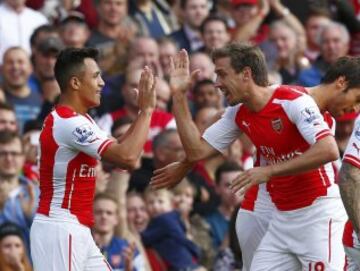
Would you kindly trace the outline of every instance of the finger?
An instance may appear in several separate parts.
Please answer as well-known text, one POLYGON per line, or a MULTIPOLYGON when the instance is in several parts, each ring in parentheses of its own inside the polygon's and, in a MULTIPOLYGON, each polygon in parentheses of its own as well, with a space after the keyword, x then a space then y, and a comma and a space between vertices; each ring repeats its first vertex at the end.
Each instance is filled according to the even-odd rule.
POLYGON ((187 51, 184 49, 181 50, 182 55, 181 53, 182 61, 182 67, 188 70, 189 68, 189 59, 187 51))
POLYGON ((163 189, 164 188, 169 188, 171 186, 171 182, 167 180, 156 180, 158 181, 154 181, 150 182, 150 186, 155 190, 163 189))
POLYGON ((166 167, 162 167, 162 168, 154 170, 154 172, 153 170, 154 175, 162 174, 160 173, 166 172, 167 168, 166 167))
POLYGON ((175 69, 175 62, 173 61, 175 61, 173 56, 171 56, 170 59, 170 64, 169 62, 170 66, 170 73, 173 73, 175 69))

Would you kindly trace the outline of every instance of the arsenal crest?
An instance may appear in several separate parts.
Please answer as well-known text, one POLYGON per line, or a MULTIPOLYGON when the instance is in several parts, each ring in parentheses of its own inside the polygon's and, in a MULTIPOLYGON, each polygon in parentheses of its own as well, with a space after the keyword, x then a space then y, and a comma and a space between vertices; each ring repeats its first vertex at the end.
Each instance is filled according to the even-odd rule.
POLYGON ((271 120, 272 127, 274 131, 280 134, 282 132, 283 128, 283 123, 281 119, 282 118, 276 118, 271 120))

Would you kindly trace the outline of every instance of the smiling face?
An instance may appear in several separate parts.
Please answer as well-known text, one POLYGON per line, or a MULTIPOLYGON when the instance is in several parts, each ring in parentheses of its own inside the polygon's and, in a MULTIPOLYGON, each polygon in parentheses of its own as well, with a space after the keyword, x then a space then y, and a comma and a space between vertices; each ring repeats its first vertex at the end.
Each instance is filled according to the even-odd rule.
POLYGON ((217 20, 212 21, 208 22, 204 28, 203 38, 205 44, 208 49, 212 49, 224 47, 230 40, 230 37, 227 31, 227 28, 223 21, 217 20))
POLYGON ((81 76, 79 78, 80 84, 79 91, 79 95, 84 105, 88 108, 96 107, 100 105, 101 91, 104 86, 104 82, 101 76, 100 70, 95 60, 87 57, 84 61, 84 69, 81 76))

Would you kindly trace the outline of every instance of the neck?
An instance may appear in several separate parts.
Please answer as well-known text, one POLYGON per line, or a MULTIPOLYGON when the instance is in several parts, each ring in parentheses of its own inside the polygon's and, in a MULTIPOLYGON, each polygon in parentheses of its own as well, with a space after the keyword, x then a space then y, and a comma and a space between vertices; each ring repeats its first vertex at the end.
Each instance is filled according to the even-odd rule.
POLYGON ((114 235, 113 232, 103 233, 99 233, 97 231, 94 235, 94 237, 96 244, 100 247, 104 247, 109 245, 114 235))
POLYGON ((322 111, 326 111, 333 99, 333 97, 337 95, 336 91, 332 85, 333 84, 329 84, 325 85, 322 84, 311 88, 307 88, 309 94, 314 100, 318 106, 321 112, 322 111))
POLYGON ((5 84, 5 90, 14 96, 18 97, 19 98, 24 98, 30 95, 31 91, 29 87, 26 85, 21 86, 17 87, 12 87, 7 84, 5 84))
POLYGON ((84 115, 88 112, 89 108, 84 105, 76 96, 72 95, 68 95, 62 94, 59 101, 59 105, 61 105, 69 107, 76 112, 82 115, 84 115))
POLYGON ((103 21, 100 21, 98 27, 98 31, 106 36, 110 38, 115 39, 118 37, 119 33, 121 30, 121 25, 120 23, 116 25, 108 24, 103 21))
POLYGON ((251 87, 250 86, 250 90, 248 93, 248 98, 246 102, 243 103, 248 107, 250 111, 257 112, 261 111, 266 105, 270 100, 273 94, 274 90, 275 89, 270 89, 266 87, 257 86, 251 87))

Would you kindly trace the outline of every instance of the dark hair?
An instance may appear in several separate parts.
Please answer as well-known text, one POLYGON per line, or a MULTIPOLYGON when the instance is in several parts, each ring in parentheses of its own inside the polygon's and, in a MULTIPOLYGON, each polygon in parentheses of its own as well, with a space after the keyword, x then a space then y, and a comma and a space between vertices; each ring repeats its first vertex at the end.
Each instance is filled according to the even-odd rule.
POLYGON ((4 102, 1 102, 0 100, 0 110, 4 110, 11 111, 15 113, 15 110, 12 104, 4 102))
POLYGON ((38 27, 34 30, 30 38, 30 42, 31 46, 35 46, 37 45, 36 42, 38 37, 41 32, 48 33, 57 33, 57 30, 55 26, 49 24, 45 24, 38 27))
POLYGON ((201 80, 197 82, 196 83, 193 88, 193 93, 196 94, 197 94, 199 90, 202 86, 209 85, 215 85, 213 81, 209 79, 205 79, 201 80))
POLYGON ((185 9, 187 4, 188 0, 180 0, 180 5, 181 9, 185 9))
POLYGON ((226 161, 218 167, 215 172, 215 178, 216 184, 220 184, 219 183, 221 179, 221 175, 224 173, 236 171, 243 171, 243 169, 238 163, 229 161, 226 161))
POLYGON ((262 52, 259 47, 250 45, 245 43, 232 43, 227 45, 222 48, 216 49, 212 53, 212 60, 215 62, 216 59, 228 57, 230 58, 232 68, 238 73, 242 71, 245 67, 249 67, 252 73, 252 77, 254 81, 257 85, 265 87, 268 86, 268 75, 266 61, 264 56, 262 52))
POLYGON ((68 48, 61 51, 58 57, 54 68, 55 72, 55 77, 59 85, 62 92, 66 89, 70 80, 72 76, 79 75, 83 71, 84 65, 84 59, 88 58, 92 58, 96 61, 99 53, 97 49, 91 48, 68 48))
POLYGON ((329 67, 321 81, 322 84, 329 84, 333 82, 341 76, 344 76, 347 82, 347 89, 356 87, 360 87, 360 57, 355 57, 345 56, 337 59, 338 60, 329 67))
POLYGON ((23 242, 24 238, 24 237, 20 227, 17 225, 11 222, 6 222, 0 226, 0 240, 8 236, 18 236, 23 242))
POLYGON ((30 131, 40 131, 42 129, 42 125, 43 125, 42 121, 35 119, 34 120, 30 120, 25 122, 22 133, 24 134, 30 131))
POLYGON ((230 29, 229 28, 227 21, 224 17, 216 14, 212 14, 214 15, 209 15, 202 23, 200 27, 200 30, 202 34, 205 32, 206 25, 210 23, 211 22, 220 22, 224 24, 226 30, 230 29))
POLYGON ((153 151, 157 149, 158 147, 163 146, 168 144, 168 136, 172 134, 177 134, 177 130, 173 128, 169 128, 171 129, 166 129, 162 131, 157 135, 154 138, 152 144, 152 149, 153 151))
POLYGON ((314 8, 314 7, 309 9, 308 14, 305 21, 307 23, 308 20, 313 17, 326 17, 330 19, 331 19, 331 14, 329 10, 330 9, 324 8, 314 8))

